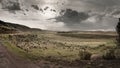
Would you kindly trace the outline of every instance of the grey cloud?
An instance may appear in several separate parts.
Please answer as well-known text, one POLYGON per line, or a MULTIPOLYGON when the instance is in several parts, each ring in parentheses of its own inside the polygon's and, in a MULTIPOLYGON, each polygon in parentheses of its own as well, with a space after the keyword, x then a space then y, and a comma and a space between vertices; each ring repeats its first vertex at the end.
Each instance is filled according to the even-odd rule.
POLYGON ((2 1, 3 0, 0 0, 0 4, 2 1))
POLYGON ((116 15, 120 14, 120 10, 118 11, 116 11, 112 13, 112 15, 116 15))
POLYGON ((37 10, 39 10, 39 7, 36 5, 32 5, 30 6, 37 10))
POLYGON ((120 18, 120 8, 117 8, 113 9, 112 13, 111 11, 109 15, 111 15, 111 16, 116 18, 120 18))
MULTIPOLYGON (((86 13, 82 12, 78 12, 74 10, 70 9, 66 9, 65 13, 62 15, 55 18, 57 22, 63 22, 68 25, 79 23, 82 21, 87 19, 88 17, 89 19, 89 15, 86 13)), ((63 12, 63 11, 62 10, 62 12, 63 12)))
MULTIPOLYGON (((97 21, 93 22, 89 21, 85 20, 87 21, 82 21, 81 23, 72 25, 68 27, 72 30, 107 30, 105 31, 110 30, 114 30, 116 25, 118 21, 119 20, 109 17, 105 17, 97 15, 93 18, 97 21)), ((90 18, 90 17, 89 16, 89 18, 90 18)))
MULTIPOLYGON (((0 3, 2 4, 2 8, 6 9, 10 11, 22 10, 24 10, 20 12, 26 13, 26 17, 21 21, 33 21, 24 25, 31 25, 34 21, 35 25, 34 26, 38 28, 42 28, 42 26, 51 30, 54 29, 62 30, 61 29, 69 28, 71 30, 85 30, 94 29, 92 30, 102 29, 106 30, 110 29, 114 29, 115 26, 118 21, 116 18, 112 18, 119 15, 120 18, 120 0, 67 0, 69 1, 67 5, 63 0, 58 2, 57 1, 59 0, 50 0, 50 3, 46 3, 44 2, 48 0, 0 0, 0 3), (56 23, 54 19, 55 24, 53 24, 53 22, 50 23, 51 20, 47 21, 48 22, 43 21, 43 23, 40 23, 42 19, 41 18, 43 18, 38 16, 41 16, 36 13, 44 13, 44 5, 49 5, 54 7, 56 8, 49 8, 45 10, 49 10, 57 14, 58 13, 61 15, 57 17, 56 18, 56 23), (50 29, 48 26, 45 26, 49 24, 51 27, 50 29), (33 17, 33 19, 29 18, 31 16, 33 17), (37 25, 36 23, 35 20, 36 21, 38 21, 37 25), (37 20, 36 17, 40 18, 37 20), (39 24, 41 26, 36 26, 39 24), (66 9, 66 8, 70 8, 71 9, 66 9), (56 28, 54 28, 52 27, 55 26, 56 28), (39 10, 39 11, 36 10, 40 9, 39 10), (29 15, 30 13, 31 15, 29 15), (27 16, 28 14, 28 18, 27 16), (60 27, 58 28, 56 27, 60 27), (52 1, 54 2, 51 2, 52 1), (27 11, 24 11, 25 10, 27 11), (91 12, 88 12, 89 11, 91 12), (33 16, 34 15, 36 16, 33 16), (44 24, 45 23, 47 24, 44 24), (62 24, 59 24, 60 23, 62 24), (66 25, 63 25, 64 24, 66 25)), ((19 11, 16 15, 16 17, 18 13, 18 17, 22 18, 24 17, 19 16, 19 11)), ((1 12, 0 12, 1 15, 3 13, 1 12)), ((5 18, 6 19, 7 15, 5 18)), ((18 20, 17 22, 19 22, 18 20)), ((1 5, 0 6, 1 8, 1 5)))
POLYGON ((69 6, 67 7, 72 6, 74 8, 78 10, 94 10, 94 11, 103 12, 106 8, 113 8, 113 7, 118 6, 119 7, 120 6, 119 2, 120 3, 120 0, 70 0, 69 6), (74 7, 73 6, 74 6, 74 7))
POLYGON ((119 0, 84 0, 85 2, 90 3, 94 5, 101 6, 112 6, 120 3, 117 2, 120 2, 119 0))
POLYGON ((3 0, 1 1, 2 9, 6 9, 10 11, 15 10, 13 11, 20 10, 21 10, 20 4, 18 0, 10 1, 12 0, 3 0))

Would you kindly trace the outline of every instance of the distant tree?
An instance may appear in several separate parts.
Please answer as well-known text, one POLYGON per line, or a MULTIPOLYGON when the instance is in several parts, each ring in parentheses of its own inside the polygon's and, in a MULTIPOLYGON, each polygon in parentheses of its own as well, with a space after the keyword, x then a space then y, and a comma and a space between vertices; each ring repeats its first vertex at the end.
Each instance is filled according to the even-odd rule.
POLYGON ((116 30, 118 34, 117 40, 118 44, 116 45, 120 46, 120 19, 119 17, 119 21, 116 27, 116 30))

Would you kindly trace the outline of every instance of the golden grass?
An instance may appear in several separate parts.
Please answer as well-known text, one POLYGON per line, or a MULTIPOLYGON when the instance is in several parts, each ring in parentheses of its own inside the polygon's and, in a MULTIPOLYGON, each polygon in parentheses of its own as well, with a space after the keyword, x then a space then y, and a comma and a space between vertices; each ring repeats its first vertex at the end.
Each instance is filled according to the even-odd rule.
MULTIPOLYGON (((18 41, 16 40, 18 39, 13 37, 13 40, 9 40, 9 35, 2 35, 1 38, 4 39, 5 42, 6 40, 5 44, 8 49, 9 50, 14 53, 24 58, 27 58, 33 60, 38 60, 42 58, 46 58, 46 57, 50 59, 52 58, 53 59, 64 60, 69 61, 73 61, 77 59, 79 59, 79 51, 81 50, 85 50, 93 54, 102 54, 106 49, 113 48, 116 46, 115 41, 115 37, 109 38, 110 39, 104 38, 105 37, 98 39, 100 38, 83 38, 83 37, 81 38, 62 36, 54 32, 55 33, 50 32, 52 33, 47 32, 47 33, 38 32, 36 33, 30 33, 32 34, 28 33, 31 35, 37 35, 37 39, 36 36, 34 39, 36 40, 33 40, 33 37, 27 36, 27 33, 24 37, 26 38, 17 37, 20 39, 24 39, 23 40, 27 38, 28 40, 32 40, 33 41, 28 41, 26 45, 22 47, 22 49, 18 47, 17 46, 17 45, 12 42, 14 42, 20 44, 18 45, 22 45, 25 42, 23 41, 18 41), (27 46, 29 49, 27 53, 25 50, 24 50, 27 46), (33 46, 33 45, 37 47, 33 48, 29 48, 29 47, 33 46), (30 43, 35 43, 33 44, 30 43)), ((12 36, 14 36, 13 34, 12 36)))

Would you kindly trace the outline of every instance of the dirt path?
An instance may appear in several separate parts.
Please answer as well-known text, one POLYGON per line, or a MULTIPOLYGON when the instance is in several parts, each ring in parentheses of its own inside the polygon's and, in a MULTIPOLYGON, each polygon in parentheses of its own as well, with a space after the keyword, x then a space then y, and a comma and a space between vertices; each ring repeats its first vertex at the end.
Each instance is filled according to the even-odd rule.
POLYGON ((24 60, 21 58, 11 53, 3 46, 1 42, 0 43, 0 68, 41 68, 39 67, 35 64, 31 62, 28 60, 24 60))

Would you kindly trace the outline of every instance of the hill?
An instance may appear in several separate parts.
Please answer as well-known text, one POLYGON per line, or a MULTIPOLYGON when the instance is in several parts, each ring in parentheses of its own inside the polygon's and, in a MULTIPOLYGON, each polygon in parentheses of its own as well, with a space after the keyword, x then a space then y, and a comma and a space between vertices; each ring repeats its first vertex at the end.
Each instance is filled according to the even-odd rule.
POLYGON ((41 29, 37 29, 28 27, 23 25, 15 24, 10 23, 6 22, 0 20, 0 33, 15 33, 20 32, 33 31, 41 31, 41 29))

